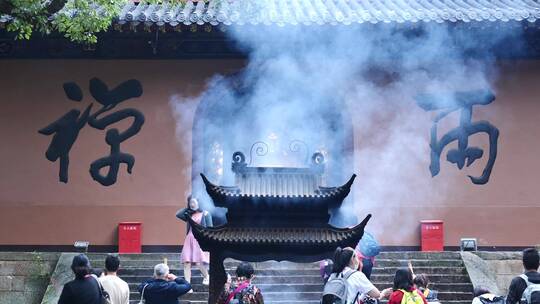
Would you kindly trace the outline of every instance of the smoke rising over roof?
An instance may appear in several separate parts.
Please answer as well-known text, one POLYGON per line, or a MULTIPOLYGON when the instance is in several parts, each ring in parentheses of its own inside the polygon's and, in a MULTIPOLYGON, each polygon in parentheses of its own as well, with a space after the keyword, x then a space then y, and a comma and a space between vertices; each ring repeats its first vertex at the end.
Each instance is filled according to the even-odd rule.
MULTIPOLYGON (((433 116, 419 108, 414 99, 418 94, 436 93, 445 101, 454 102, 454 92, 472 90, 497 90, 492 84, 498 75, 491 50, 495 47, 521 47, 521 28, 493 26, 479 31, 459 30, 448 24, 420 23, 413 25, 386 24, 363 26, 266 26, 234 25, 227 28, 227 32, 248 55, 249 59, 244 69, 233 76, 217 75, 209 80, 206 91, 195 97, 172 96, 171 103, 180 130, 192 129, 191 120, 186 118, 194 113, 203 127, 197 133, 204 139, 195 139, 202 145, 194 147, 195 162, 193 170, 202 169, 213 182, 229 185, 234 182, 230 166, 232 153, 238 150, 248 154, 252 143, 265 141, 272 151, 258 165, 275 166, 292 156, 287 147, 292 140, 300 140, 306 143, 310 153, 321 150, 327 161, 326 183, 330 186, 340 185, 353 173, 359 174, 354 193, 332 220, 335 225, 351 225, 351 218, 344 215, 374 213, 374 222, 389 221, 388 206, 427 200, 435 196, 447 194, 445 187, 433 187, 428 169, 430 156, 429 135, 433 116)), ((193 180, 194 192, 205 195, 200 181, 193 180)), ((191 147, 190 139, 180 137, 181 147, 191 147)))

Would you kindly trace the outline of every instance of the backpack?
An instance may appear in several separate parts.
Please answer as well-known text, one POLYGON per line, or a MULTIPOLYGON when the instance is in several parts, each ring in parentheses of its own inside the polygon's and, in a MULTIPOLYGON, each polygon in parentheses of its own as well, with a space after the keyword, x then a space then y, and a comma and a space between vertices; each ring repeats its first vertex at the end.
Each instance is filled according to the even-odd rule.
POLYGON ((403 292, 403 298, 402 296, 401 304, 424 304, 423 298, 420 295, 417 290, 414 290, 411 292, 406 291, 402 289, 399 290, 403 292))
POLYGON ((225 303, 230 304, 249 304, 256 303, 256 288, 254 285, 248 284, 246 285, 240 285, 237 287, 235 289, 230 295, 229 293, 229 298, 227 302, 225 303))
POLYGON ((520 275, 520 277, 527 283, 527 287, 524 292, 523 292, 521 301, 522 303, 533 304, 540 304, 540 283, 533 283, 529 281, 528 277, 524 274, 520 275))
POLYGON ((482 295, 481 294, 478 298, 482 304, 505 304, 506 302, 504 297, 502 296, 495 296, 491 299, 487 298, 482 295))
POLYGON ((425 298, 428 303, 439 303, 438 296, 438 291, 436 290, 431 290, 428 288, 422 289, 424 288, 418 288, 417 290, 423 294, 425 298))
POLYGON ((321 261, 319 265, 320 267, 320 271, 321 277, 324 281, 324 283, 326 283, 332 273, 333 265, 333 261, 330 259, 326 259, 322 261, 321 261))
MULTIPOLYGON (((347 292, 348 286, 347 281, 349 277, 357 271, 350 271, 346 276, 342 273, 332 276, 331 276, 324 286, 323 295, 321 303, 324 304, 344 304, 348 303, 347 298, 347 292)), ((357 300, 355 298, 352 303, 353 303, 357 300)), ((356 298, 359 297, 357 293, 356 298)))
POLYGON ((377 256, 380 252, 381 249, 379 244, 376 240, 373 235, 368 232, 364 232, 363 236, 360 241, 357 247, 357 251, 358 249, 362 255, 366 257, 373 257, 377 256))

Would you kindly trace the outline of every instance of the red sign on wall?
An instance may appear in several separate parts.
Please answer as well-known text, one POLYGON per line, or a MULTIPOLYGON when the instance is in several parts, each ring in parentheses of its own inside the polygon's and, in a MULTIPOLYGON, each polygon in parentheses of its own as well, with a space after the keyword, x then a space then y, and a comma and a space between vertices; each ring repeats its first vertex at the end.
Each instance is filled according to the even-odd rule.
POLYGON ((444 245, 444 236, 443 221, 439 220, 426 220, 421 222, 421 251, 443 251, 444 245))
POLYGON ((123 222, 119 224, 118 228, 119 250, 118 248, 119 253, 142 253, 142 244, 141 240, 142 232, 142 223, 138 222, 123 222))

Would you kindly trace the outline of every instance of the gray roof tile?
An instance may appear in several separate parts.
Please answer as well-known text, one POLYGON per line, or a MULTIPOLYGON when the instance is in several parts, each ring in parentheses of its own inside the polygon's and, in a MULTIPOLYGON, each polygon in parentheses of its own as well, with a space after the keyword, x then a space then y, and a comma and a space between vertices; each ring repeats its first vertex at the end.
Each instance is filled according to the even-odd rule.
MULTIPOLYGON (((527 21, 534 22, 540 18, 540 0, 222 0, 194 1, 190 0, 183 4, 170 4, 154 5, 129 3, 122 9, 117 22, 121 24, 129 22, 150 22, 162 26, 167 24, 174 26, 181 24, 209 24, 213 25, 250 24, 254 25, 261 24, 293 25, 328 24, 335 25, 339 24, 372 23, 437 22, 504 21, 527 21)), ((10 20, 10 16, 0 16, 0 22, 6 22, 10 20)))
MULTIPOLYGON (((152 15, 152 22, 175 25, 173 20, 188 25, 209 23, 213 25, 222 24, 275 24, 279 25, 316 24, 345 24, 360 23, 423 22, 491 21, 519 21, 526 20, 533 22, 540 18, 540 0, 377 0, 233 0, 211 0, 207 2, 197 2, 189 1, 182 5, 176 5, 167 7, 142 5, 137 7, 130 4, 126 6, 130 8, 122 13, 140 17, 132 17, 141 21, 148 21, 147 16, 152 15)), ((120 16, 120 20, 131 20, 126 17, 120 16)))

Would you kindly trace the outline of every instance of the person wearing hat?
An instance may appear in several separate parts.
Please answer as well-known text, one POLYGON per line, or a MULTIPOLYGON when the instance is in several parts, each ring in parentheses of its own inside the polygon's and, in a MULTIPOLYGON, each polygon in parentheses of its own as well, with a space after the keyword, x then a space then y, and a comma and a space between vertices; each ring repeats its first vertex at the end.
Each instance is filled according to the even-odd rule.
POLYGON ((91 276, 91 268, 89 260, 87 256, 83 254, 79 254, 73 258, 71 268, 75 275, 75 279, 65 284, 59 299, 58 304, 101 304, 101 298, 100 286, 95 276, 91 276))

